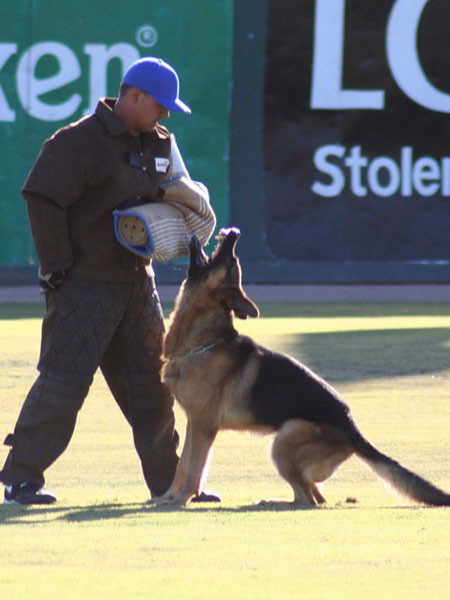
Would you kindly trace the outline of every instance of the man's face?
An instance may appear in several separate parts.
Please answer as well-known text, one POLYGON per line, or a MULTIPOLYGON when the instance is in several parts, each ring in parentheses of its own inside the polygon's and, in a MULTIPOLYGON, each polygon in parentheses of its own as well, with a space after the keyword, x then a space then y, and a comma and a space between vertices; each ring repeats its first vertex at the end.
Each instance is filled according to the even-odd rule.
POLYGON ((154 130, 160 119, 169 118, 170 114, 169 110, 156 101, 151 95, 139 90, 139 94, 134 107, 135 127, 141 132, 150 132, 154 130))

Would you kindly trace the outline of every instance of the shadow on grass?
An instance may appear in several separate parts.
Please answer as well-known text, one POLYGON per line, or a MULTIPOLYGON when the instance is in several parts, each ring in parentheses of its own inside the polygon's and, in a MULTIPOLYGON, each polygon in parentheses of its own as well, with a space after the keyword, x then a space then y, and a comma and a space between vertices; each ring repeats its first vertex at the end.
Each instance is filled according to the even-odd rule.
POLYGON ((234 514, 272 512, 300 512, 340 508, 354 508, 356 502, 342 503, 334 506, 330 505, 314 506, 296 505, 288 502, 281 503, 264 502, 233 507, 211 504, 200 505, 191 503, 188 507, 169 505, 154 505, 146 503, 120 504, 99 504, 84 506, 15 506, 11 505, 0 507, 0 524, 11 525, 27 525, 63 521, 71 523, 120 519, 132 517, 141 517, 162 514, 183 512, 194 513, 227 513, 234 514))
POLYGON ((430 328, 426 329, 372 330, 306 334, 280 336, 277 349, 294 356, 329 381, 362 381, 370 379, 443 373, 450 371, 450 330, 446 328, 430 328))
MULTIPOLYGON (((346 501, 330 504, 315 506, 296 505, 288 502, 276 504, 269 502, 231 507, 214 504, 205 504, 201 506, 194 504, 184 507, 169 505, 158 506, 145 503, 121 504, 98 504, 87 506, 34 507, 10 506, 0 507, 0 524, 24 526, 54 522, 81 523, 132 518, 150 517, 154 515, 173 513, 205 514, 210 513, 233 514, 301 512, 364 509, 355 499, 347 499, 346 501)), ((377 510, 423 510, 427 508, 419 505, 404 505, 402 506, 380 506, 374 508, 377 510)), ((372 510, 374 506, 366 508, 372 510)))
POLYGON ((10 302, 0 303, 0 319, 3 320, 32 319, 39 318, 39 319, 43 317, 45 313, 45 305, 43 299, 41 303, 27 302, 10 302))
POLYGON ((321 318, 359 317, 414 316, 426 315, 443 316, 450 315, 450 304, 446 302, 367 302, 325 301, 317 302, 268 302, 258 303, 262 318, 321 318))
POLYGON ((160 514, 181 512, 198 513, 214 512, 227 513, 265 512, 306 511, 319 509, 319 507, 300 506, 289 503, 275 505, 271 503, 246 505, 234 507, 226 507, 215 504, 207 504, 200 506, 196 504, 191 504, 187 507, 168 505, 159 506, 143 503, 135 503, 131 504, 98 504, 87 506, 27 506, 29 507, 11 505, 0 507, 0 524, 14 525, 26 525, 57 521, 64 521, 74 523, 80 522, 99 521, 160 514))
POLYGON ((32 523, 38 523, 51 522, 57 520, 72 522, 80 522, 110 519, 115 519, 132 515, 148 512, 149 506, 142 503, 136 503, 132 504, 99 504, 84 506, 35 506, 25 506, 9 505, 0 507, 0 524, 19 524, 24 525, 32 523))
MULTIPOLYGON (((42 319, 45 314, 45 306, 44 297, 42 297, 42 302, 8 302, 0 303, 0 320, 40 319, 42 319)), ((165 315, 169 315, 173 307, 173 303, 163 302, 163 310, 165 315)))
MULTIPOLYGON (((263 302, 258 304, 262 318, 311 318, 370 317, 393 316, 419 316, 424 315, 445 316, 450 315, 450 303, 424 302, 420 303, 398 302, 349 302, 345 301, 331 302, 324 301, 318 302, 302 302, 263 302)), ((0 303, 0 319, 18 319, 41 318, 45 315, 45 305, 43 297, 41 302, 8 302, 0 303)), ((173 302, 165 301, 162 303, 164 315, 168 318, 173 308, 173 302)))

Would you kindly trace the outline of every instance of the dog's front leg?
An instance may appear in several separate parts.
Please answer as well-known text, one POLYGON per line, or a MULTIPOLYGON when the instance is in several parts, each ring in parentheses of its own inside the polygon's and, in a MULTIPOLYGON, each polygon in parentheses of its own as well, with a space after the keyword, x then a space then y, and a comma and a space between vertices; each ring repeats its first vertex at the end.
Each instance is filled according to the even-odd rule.
POLYGON ((185 483, 178 495, 181 504, 186 504, 193 496, 201 493, 207 478, 209 462, 212 447, 216 437, 218 430, 212 428, 200 421, 193 421, 191 425, 191 434, 189 458, 185 475, 185 483))
POLYGON ((168 503, 173 502, 175 497, 179 494, 180 490, 186 486, 186 482, 190 459, 190 455, 192 447, 192 425, 190 420, 188 418, 186 429, 185 439, 182 451, 176 470, 173 482, 165 494, 159 498, 154 499, 156 503, 168 503))
POLYGON ((171 504, 186 505, 192 497, 200 492, 206 478, 207 472, 207 466, 209 454, 217 433, 215 430, 209 430, 199 421, 188 419, 185 442, 182 453, 176 471, 173 483, 167 492, 161 497, 153 501, 158 504, 171 504))

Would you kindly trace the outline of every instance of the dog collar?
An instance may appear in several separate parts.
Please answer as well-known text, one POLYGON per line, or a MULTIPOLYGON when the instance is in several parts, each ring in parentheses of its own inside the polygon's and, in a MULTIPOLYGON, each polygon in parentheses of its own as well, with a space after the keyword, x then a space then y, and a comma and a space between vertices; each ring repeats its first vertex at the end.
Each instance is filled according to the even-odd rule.
POLYGON ((204 353, 209 350, 225 342, 223 341, 226 341, 222 339, 207 345, 194 347, 187 354, 187 356, 195 355, 199 355, 204 353))

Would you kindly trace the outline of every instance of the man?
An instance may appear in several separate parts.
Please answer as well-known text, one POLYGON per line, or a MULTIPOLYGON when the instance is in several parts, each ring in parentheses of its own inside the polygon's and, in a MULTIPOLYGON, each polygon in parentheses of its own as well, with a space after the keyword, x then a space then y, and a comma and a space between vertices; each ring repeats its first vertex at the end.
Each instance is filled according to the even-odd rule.
MULTIPOLYGON (((120 245, 114 236, 112 215, 115 208, 155 201, 163 194, 159 185, 170 168, 171 146, 169 131, 159 124, 160 119, 168 118, 171 111, 192 112, 179 98, 179 79, 172 67, 160 59, 144 58, 134 63, 125 73, 118 99, 100 99, 94 114, 58 131, 44 143, 23 189, 40 266, 39 283, 45 295, 47 311, 43 323, 38 377, 25 400, 13 433, 8 435, 4 443, 11 448, 0 477, 5 486, 5 502, 23 504, 51 504, 57 499, 44 488, 44 472, 68 446, 74 430, 77 415, 89 390, 94 374, 99 366, 115 399, 132 428, 136 450, 140 458, 145 480, 153 497, 164 493, 172 481, 178 459, 176 452, 179 438, 175 428, 172 396, 160 380, 160 354, 164 328, 162 311, 149 259, 135 255, 120 245)), ((203 495, 196 499, 218 501, 216 496, 203 495)))

